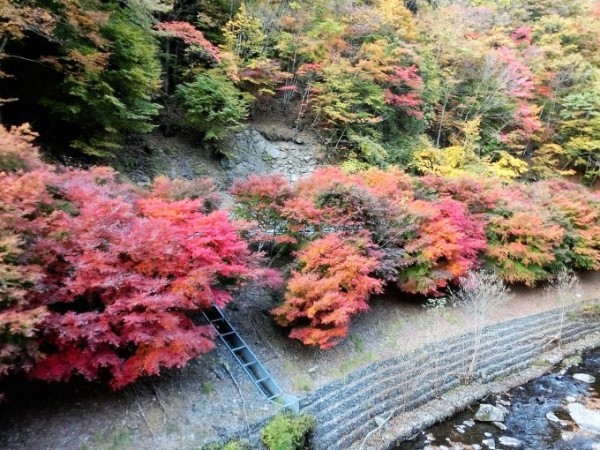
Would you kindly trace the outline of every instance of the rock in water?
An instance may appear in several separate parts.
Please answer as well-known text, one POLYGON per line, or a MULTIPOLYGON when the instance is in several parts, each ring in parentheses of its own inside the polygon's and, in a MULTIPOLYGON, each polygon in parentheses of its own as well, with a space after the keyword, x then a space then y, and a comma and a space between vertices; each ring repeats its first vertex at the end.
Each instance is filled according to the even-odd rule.
POLYGON ((545 415, 548 420, 555 423, 559 423, 560 421, 560 420, 553 412, 549 412, 545 415))
POLYGON ((513 448, 521 448, 524 444, 519 440, 515 438, 503 436, 499 438, 499 440, 500 444, 506 447, 513 448))
POLYGON ((501 422, 493 422, 493 425, 497 428, 502 431, 505 431, 507 428, 508 427, 501 422))
POLYGON ((567 405, 568 411, 572 419, 573 419, 580 429, 594 433, 600 434, 600 413, 588 409, 583 405, 579 403, 571 403, 567 405))
POLYGON ((586 383, 590 383, 590 384, 595 382, 595 377, 592 376, 588 374, 581 373, 577 373, 573 375, 574 380, 575 379, 586 383))
POLYGON ((482 444, 492 450, 496 448, 494 439, 486 439, 482 441, 482 444))
POLYGON ((477 412, 474 417, 475 420, 483 422, 503 422, 505 416, 504 412, 492 405, 488 404, 481 404, 477 412))

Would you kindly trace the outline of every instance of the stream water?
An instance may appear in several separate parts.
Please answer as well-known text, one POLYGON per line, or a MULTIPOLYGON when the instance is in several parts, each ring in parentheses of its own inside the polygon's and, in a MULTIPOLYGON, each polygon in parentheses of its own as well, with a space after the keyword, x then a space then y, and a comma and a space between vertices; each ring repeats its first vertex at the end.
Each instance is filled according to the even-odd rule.
POLYGON ((587 434, 580 431, 571 418, 566 408, 569 400, 584 404, 591 410, 600 411, 600 349, 583 355, 582 363, 569 369, 551 373, 501 395, 488 398, 480 402, 503 406, 509 411, 504 422, 507 430, 502 431, 491 423, 472 421, 479 404, 472 405, 466 411, 421 433, 412 441, 401 444, 396 450, 449 449, 479 449, 486 450, 491 448, 502 449, 515 448, 500 443, 500 437, 517 438, 521 443, 518 448, 530 450, 600 450, 600 435, 587 434), (596 381, 590 384, 573 379, 575 373, 582 373, 594 376, 596 381), (552 422, 546 417, 546 413, 554 413, 562 422, 552 422))

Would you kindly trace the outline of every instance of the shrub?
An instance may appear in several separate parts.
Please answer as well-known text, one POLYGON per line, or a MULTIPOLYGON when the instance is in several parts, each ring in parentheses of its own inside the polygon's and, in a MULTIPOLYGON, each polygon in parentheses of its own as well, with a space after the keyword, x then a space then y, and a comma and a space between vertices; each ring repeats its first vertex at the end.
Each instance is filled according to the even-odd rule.
POLYGON ((346 336, 351 316, 366 309, 369 296, 379 291, 385 283, 396 283, 404 292, 437 296, 469 272, 483 265, 492 270, 505 282, 531 285, 550 278, 561 268, 598 268, 600 252, 600 201, 597 195, 580 186, 561 181, 549 181, 527 185, 470 176, 447 178, 431 175, 416 180, 398 169, 355 171, 349 174, 338 168, 325 167, 292 185, 276 177, 256 177, 234 188, 240 217, 254 219, 264 233, 253 236, 278 244, 277 240, 267 235, 266 230, 279 230, 279 243, 292 243, 300 249, 296 255, 300 266, 289 279, 285 302, 273 311, 278 324, 292 328, 291 335, 306 344, 329 348, 346 336), (359 270, 358 260, 366 270, 359 270))
POLYGON ((209 326, 195 324, 191 317, 212 303, 222 307, 231 300, 230 288, 248 279, 264 275, 276 283, 272 272, 257 269, 256 257, 252 255, 225 213, 206 208, 206 198, 197 195, 211 190, 158 180, 151 193, 117 181, 115 172, 105 167, 86 170, 54 169, 38 161, 26 137, 0 129, 0 161, 10 154, 25 153, 32 161, 22 160, 21 168, 34 161, 35 170, 0 171, 0 276, 3 282, 0 316, 3 372, 25 370, 30 377, 51 381, 68 381, 75 373, 89 380, 108 379, 113 388, 120 388, 145 375, 159 374, 161 368, 180 367, 196 356, 213 348, 213 333, 209 326), (179 198, 186 192, 193 192, 195 198, 179 198))
POLYGON ((297 339, 307 345, 318 346, 322 349, 332 348, 339 340, 347 335, 351 316, 368 308, 367 300, 371 294, 381 292, 382 282, 369 275, 377 268, 378 263, 371 244, 368 238, 360 237, 344 238, 338 234, 330 234, 309 244, 297 254, 301 269, 293 272, 288 284, 284 303, 272 311, 278 324, 293 327, 289 337, 297 339))
POLYGON ((264 176, 251 176, 247 180, 236 182, 230 192, 236 199, 235 212, 238 218, 248 222, 247 226, 250 230, 251 241, 255 242, 294 243, 295 239, 290 236, 290 225, 283 212, 287 200, 293 197, 292 189, 288 182, 283 176, 276 174, 264 176))
POLYGON ((313 418, 307 414, 303 414, 296 416, 290 413, 285 413, 277 416, 269 423, 265 427, 262 432, 262 441, 268 450, 300 450, 307 449, 309 436, 315 426, 315 422, 313 418))
POLYGON ((596 197, 587 189, 582 186, 564 181, 555 180, 537 183, 532 189, 532 196, 536 202, 549 212, 553 221, 564 229, 564 239, 559 249, 555 252, 558 264, 562 267, 570 267, 574 269, 595 270, 600 269, 600 199, 596 197))
POLYGON ((551 224, 537 213, 518 211, 508 217, 494 216, 490 219, 487 230, 488 234, 489 244, 486 256, 497 268, 502 279, 510 283, 522 282, 529 286, 533 286, 538 281, 549 277, 552 264, 556 259, 554 251, 561 243, 564 233, 561 227, 551 224))
POLYGON ((445 288, 449 282, 465 275, 471 270, 479 265, 478 255, 486 248, 484 222, 469 215, 463 204, 449 198, 445 198, 435 202, 414 201, 408 209, 421 218, 416 235, 405 243, 406 256, 408 267, 402 270, 400 277, 400 288, 406 292, 430 295, 441 295, 440 289, 445 288))
POLYGON ((212 72, 198 74, 193 82, 179 84, 176 94, 179 102, 185 110, 185 124, 193 129, 202 133, 205 139, 212 140, 221 138, 229 131, 239 128, 242 120, 246 118, 248 110, 248 102, 231 81, 224 76, 212 72))

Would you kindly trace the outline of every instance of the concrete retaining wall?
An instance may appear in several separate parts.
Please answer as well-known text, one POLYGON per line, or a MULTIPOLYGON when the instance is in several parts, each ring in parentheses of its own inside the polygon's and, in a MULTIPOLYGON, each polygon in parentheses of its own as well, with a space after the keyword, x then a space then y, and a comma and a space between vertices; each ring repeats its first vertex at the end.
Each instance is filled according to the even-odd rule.
MULTIPOLYGON (((312 414, 317 420, 317 427, 313 442, 317 450, 345 450, 359 445, 367 434, 376 427, 374 419, 378 415, 383 417, 416 408, 463 383, 474 353, 475 334, 471 332, 415 350, 401 357, 376 362, 347 376, 343 379, 329 384, 313 392, 301 400, 301 410, 312 414)), ((558 309, 531 316, 487 326, 483 331, 472 379, 485 382, 508 374, 528 366, 545 351, 558 332, 562 310, 558 309)), ((574 342, 594 331, 600 331, 600 323, 578 319, 578 306, 567 309, 562 335, 562 343, 574 342)))
MULTIPOLYGON (((315 417, 317 425, 312 442, 316 450, 339 450, 358 449, 369 432, 377 428, 375 416, 386 418, 411 411, 460 386, 465 387, 466 377, 474 353, 475 333, 471 332, 422 347, 405 355, 376 362, 341 379, 323 386, 300 400, 300 409, 315 417)), ((484 386, 498 384, 493 381, 526 368, 557 344, 556 340, 562 316, 564 321, 561 337, 561 344, 573 343, 595 332, 600 332, 600 320, 584 320, 581 310, 588 302, 565 309, 559 308, 534 315, 490 325, 483 329, 473 373, 473 398, 464 406, 486 395, 484 386)), ((232 437, 249 438, 258 448, 261 430, 272 418, 267 418, 232 437)), ((411 435, 449 415, 451 411, 437 419, 430 413, 425 421, 420 419, 414 424, 405 424, 411 435)), ((402 436, 393 436, 389 441, 395 441, 402 436)))

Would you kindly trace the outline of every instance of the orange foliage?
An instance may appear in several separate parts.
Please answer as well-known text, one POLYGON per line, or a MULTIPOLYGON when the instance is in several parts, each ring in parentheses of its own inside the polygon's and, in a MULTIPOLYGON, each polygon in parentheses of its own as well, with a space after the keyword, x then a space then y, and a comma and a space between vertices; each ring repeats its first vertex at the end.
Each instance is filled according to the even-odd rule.
POLYGON ((284 304, 272 310, 276 320, 280 325, 293 328, 289 336, 296 339, 307 345, 318 346, 322 349, 330 348, 337 344, 341 338, 347 335, 351 316, 368 309, 367 302, 371 294, 381 292, 383 282, 369 275, 378 267, 376 255, 372 254, 372 245, 368 239, 361 236, 348 239, 336 234, 330 234, 313 242, 298 253, 298 259, 302 267, 299 271, 294 271, 288 283, 284 304))

